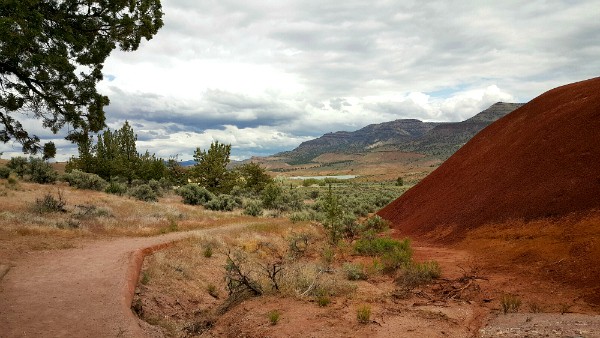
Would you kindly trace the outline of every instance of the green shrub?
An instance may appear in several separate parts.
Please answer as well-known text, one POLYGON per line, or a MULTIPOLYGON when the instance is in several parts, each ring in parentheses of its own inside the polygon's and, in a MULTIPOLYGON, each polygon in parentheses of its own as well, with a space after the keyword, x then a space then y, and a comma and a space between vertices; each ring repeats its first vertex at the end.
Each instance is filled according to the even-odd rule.
POLYGON ((322 221, 324 217, 324 215, 313 210, 309 209, 310 210, 305 210, 301 211, 293 212, 288 217, 293 223, 307 221, 322 221))
POLYGON ((368 277, 362 264, 346 263, 343 266, 343 268, 344 272, 348 280, 366 280, 368 277))
POLYGON ((261 216, 263 213, 262 204, 260 201, 256 200, 249 200, 244 207, 244 214, 256 217, 261 216))
POLYGON ((375 231, 377 232, 381 232, 386 230, 390 228, 389 227, 390 222, 384 219, 377 215, 373 216, 368 219, 367 220, 365 225, 366 229, 370 229, 375 231))
POLYGON ((211 210, 220 211, 232 211, 241 204, 234 197, 226 194, 222 194, 213 199, 205 204, 205 207, 211 210))
POLYGON ((52 168, 50 164, 41 159, 30 157, 28 167, 28 172, 30 176, 30 180, 36 183, 43 184, 54 183, 58 176, 57 172, 52 168))
POLYGON ((41 198, 37 198, 34 204, 33 208, 35 212, 41 213, 62 212, 66 212, 65 207, 66 203, 63 199, 60 189, 58 193, 58 198, 56 198, 51 194, 47 193, 41 198))
POLYGON ((152 179, 150 179, 147 184, 151 187, 151 188, 157 195, 159 197, 163 196, 163 189, 159 181, 152 179))
POLYGON ((279 198, 280 200, 283 190, 277 183, 271 183, 266 185, 261 194, 262 203, 265 208, 270 209, 276 209, 278 203, 277 204, 279 198))
POLYGON ((195 184, 188 184, 184 186, 177 189, 175 192, 183 198, 183 203, 191 205, 203 205, 209 202, 215 198, 215 195, 206 189, 195 184))
POLYGON ((408 264, 396 280, 398 284, 409 288, 413 288, 423 284, 426 284, 437 278, 441 275, 441 270, 438 263, 434 261, 429 262, 417 263, 408 264))
POLYGON ((12 171, 19 177, 22 179, 27 172, 28 170, 28 165, 27 167, 28 162, 27 158, 18 156, 20 157, 12 157, 6 165, 12 171))
POLYGON ((371 256, 376 256, 381 255, 396 249, 410 253, 411 253, 410 243, 410 239, 405 239, 401 241, 397 240, 387 237, 376 237, 374 238, 361 238, 355 242, 354 249, 357 254, 371 256))
POLYGON ((411 249, 407 250, 403 248, 398 247, 394 247, 388 251, 384 253, 380 256, 382 266, 382 270, 389 273, 394 272, 401 267, 410 264, 412 255, 411 249))
POLYGON ((156 193, 150 186, 146 184, 142 184, 142 185, 137 186, 130 189, 128 193, 131 196, 137 199, 137 200, 149 202, 154 202, 158 201, 158 197, 156 193))
POLYGON ((106 194, 107 193, 121 196, 127 192, 127 187, 125 184, 114 181, 111 181, 107 186, 105 189, 106 194))
POLYGON ((62 179, 70 184, 69 185, 78 189, 83 189, 99 191, 104 191, 108 185, 106 181, 96 174, 86 173, 76 169, 70 172, 63 175, 62 179))
POLYGON ((324 181, 323 180, 319 180, 315 178, 307 178, 309 179, 305 179, 302 181, 302 185, 305 187, 308 187, 314 185, 319 185, 320 183, 324 183, 324 181))
POLYGON ((9 176, 11 171, 8 167, 4 166, 0 166, 0 178, 3 179, 7 179, 9 176))

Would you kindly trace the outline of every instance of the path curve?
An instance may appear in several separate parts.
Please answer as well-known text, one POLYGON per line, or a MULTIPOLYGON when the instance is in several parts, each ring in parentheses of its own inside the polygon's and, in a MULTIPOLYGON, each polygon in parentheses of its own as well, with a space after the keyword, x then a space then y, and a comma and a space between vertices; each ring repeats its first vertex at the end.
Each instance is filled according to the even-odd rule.
POLYGON ((228 226, 210 229, 174 233, 153 237, 108 239, 89 242, 79 248, 28 253, 17 262, 0 281, 0 338, 17 337, 143 337, 143 332, 130 308, 131 302, 144 256, 173 242, 191 236, 209 235, 245 226, 241 224, 228 226))

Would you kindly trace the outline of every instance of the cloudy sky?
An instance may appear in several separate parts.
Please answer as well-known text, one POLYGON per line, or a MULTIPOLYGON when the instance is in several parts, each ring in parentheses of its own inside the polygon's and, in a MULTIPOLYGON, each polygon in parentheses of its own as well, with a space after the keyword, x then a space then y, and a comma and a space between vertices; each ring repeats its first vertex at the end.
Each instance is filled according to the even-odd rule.
MULTIPOLYGON (((105 79, 98 88, 112 100, 106 110, 108 126, 115 129, 128 119, 138 135, 138 151, 149 150, 164 158, 178 154, 180 159, 191 159, 195 147, 207 148, 213 139, 232 144, 232 158, 239 159, 270 154, 292 149, 302 142, 332 131, 358 129, 370 124, 404 118, 416 118, 429 121, 458 121, 466 119, 498 101, 525 102, 554 87, 600 75, 600 1, 506 1, 302 0, 163 0, 165 26, 151 41, 144 42, 138 51, 130 53, 114 52, 104 66, 105 79)), ((64 160, 77 151, 67 142, 46 132, 40 134, 47 140, 52 139, 59 146, 57 160, 64 160)), ((0 146, 4 159, 19 150, 21 146, 9 143, 0 146)))

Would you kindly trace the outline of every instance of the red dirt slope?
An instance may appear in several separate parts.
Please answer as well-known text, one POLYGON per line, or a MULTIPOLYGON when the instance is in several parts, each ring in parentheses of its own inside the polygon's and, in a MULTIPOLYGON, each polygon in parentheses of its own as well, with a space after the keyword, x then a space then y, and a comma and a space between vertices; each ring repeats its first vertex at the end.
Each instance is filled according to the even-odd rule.
POLYGON ((552 89, 484 129, 436 170, 413 188, 377 213, 391 222, 401 235, 423 236, 444 242, 454 242, 464 239, 471 230, 490 223, 500 223, 515 219, 530 221, 535 219, 561 217, 571 213, 581 213, 600 208, 600 77, 552 89))

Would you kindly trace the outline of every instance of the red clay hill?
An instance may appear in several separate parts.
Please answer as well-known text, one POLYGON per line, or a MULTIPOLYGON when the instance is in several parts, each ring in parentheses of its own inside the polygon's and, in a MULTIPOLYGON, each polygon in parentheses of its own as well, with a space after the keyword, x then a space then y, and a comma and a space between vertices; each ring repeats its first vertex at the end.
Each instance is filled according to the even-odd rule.
POLYGON ((556 219, 571 214, 581 214, 600 209, 600 77, 559 87, 545 93, 484 129, 436 170, 399 198, 378 212, 380 216, 390 221, 401 236, 408 235, 433 239, 443 242, 457 242, 466 238, 471 231, 487 224, 500 224, 515 220, 526 223, 541 219, 556 219))

